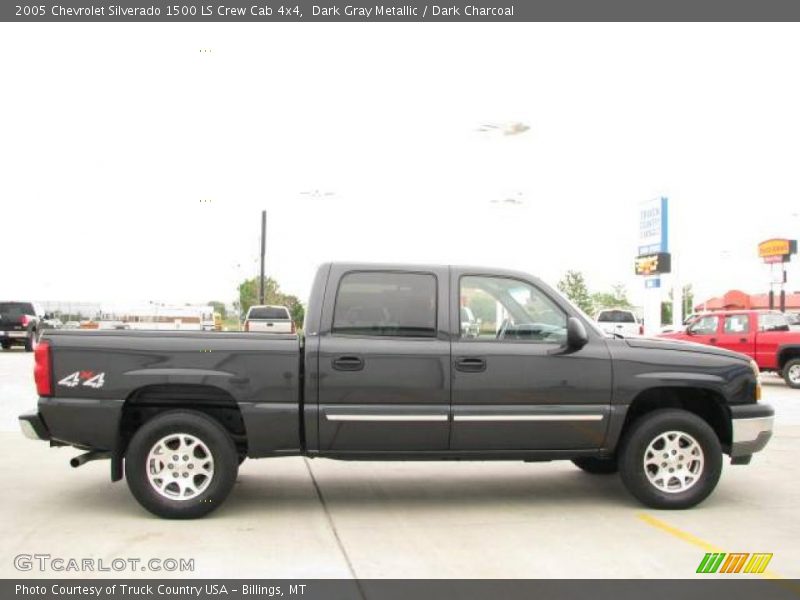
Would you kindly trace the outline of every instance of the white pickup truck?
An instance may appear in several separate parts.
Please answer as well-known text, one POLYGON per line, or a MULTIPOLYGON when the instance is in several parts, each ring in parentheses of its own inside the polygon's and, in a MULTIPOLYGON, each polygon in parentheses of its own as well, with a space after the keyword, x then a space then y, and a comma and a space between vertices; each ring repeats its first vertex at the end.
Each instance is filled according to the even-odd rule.
POLYGON ((643 334, 643 327, 632 310, 622 309, 604 309, 597 313, 595 320, 603 331, 609 334, 620 334, 626 337, 641 335, 643 334))
POLYGON ((253 332, 283 334, 296 333, 296 329, 288 308, 284 306, 270 305, 254 305, 248 310, 244 324, 244 331, 253 332))

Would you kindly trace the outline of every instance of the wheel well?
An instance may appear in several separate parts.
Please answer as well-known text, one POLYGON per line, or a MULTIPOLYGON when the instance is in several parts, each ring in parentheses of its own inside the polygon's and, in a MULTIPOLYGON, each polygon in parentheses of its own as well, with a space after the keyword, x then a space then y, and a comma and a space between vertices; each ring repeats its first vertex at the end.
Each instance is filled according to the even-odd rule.
POLYGON ((142 387, 130 394, 123 405, 120 427, 120 444, 118 451, 123 455, 133 434, 146 422, 161 413, 176 409, 189 409, 204 413, 217 421, 229 432, 240 454, 247 454, 247 436, 241 412, 237 402, 228 392, 214 386, 190 384, 161 384, 142 387))
POLYGON ((800 358, 800 347, 789 347, 781 350, 778 358, 778 367, 781 371, 787 363, 791 360, 796 358, 800 358))
POLYGON ((697 415, 709 424, 717 435, 723 447, 729 447, 731 443, 731 418, 722 395, 714 391, 700 388, 668 387, 660 387, 646 390, 636 396, 628 409, 623 427, 623 433, 636 420, 648 413, 659 409, 668 408, 682 409, 697 415))

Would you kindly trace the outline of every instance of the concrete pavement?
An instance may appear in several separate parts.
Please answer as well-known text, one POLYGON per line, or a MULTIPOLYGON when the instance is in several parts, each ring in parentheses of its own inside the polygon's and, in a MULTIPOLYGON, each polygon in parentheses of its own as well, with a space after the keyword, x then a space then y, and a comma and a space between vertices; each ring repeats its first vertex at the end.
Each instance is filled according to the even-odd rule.
POLYGON ((20 554, 48 553, 53 557, 104 559, 194 558, 193 573, 132 571, 97 573, 101 577, 400 577, 482 577, 517 578, 544 577, 692 577, 705 552, 714 547, 731 552, 773 552, 770 574, 800 578, 800 487, 796 462, 800 445, 800 392, 786 388, 778 379, 765 377, 765 400, 778 406, 778 431, 770 446, 748 466, 726 467, 716 492, 696 509, 677 512, 646 510, 628 495, 617 477, 589 476, 568 463, 469 462, 340 462, 323 459, 286 458, 244 462, 236 487, 224 506, 207 518, 195 521, 165 521, 149 515, 132 499, 124 482, 110 484, 107 463, 99 461, 74 470, 67 464, 75 449, 56 449, 25 439, 16 430, 16 414, 35 405, 30 354, 0 352, 0 439, 3 519, 0 525, 0 577, 85 576, 92 573, 16 571, 13 558, 20 554))

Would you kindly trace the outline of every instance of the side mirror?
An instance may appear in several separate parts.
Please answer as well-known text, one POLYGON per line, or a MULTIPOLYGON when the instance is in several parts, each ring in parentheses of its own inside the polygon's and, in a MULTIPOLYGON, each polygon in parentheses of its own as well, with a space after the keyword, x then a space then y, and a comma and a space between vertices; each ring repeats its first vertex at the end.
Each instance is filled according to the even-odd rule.
POLYGON ((690 336, 695 335, 695 332, 690 325, 686 329, 685 333, 690 336))
POLYGON ((574 317, 569 317, 567 324, 567 346, 569 350, 579 350, 588 343, 589 339, 585 328, 582 322, 578 319, 574 317))

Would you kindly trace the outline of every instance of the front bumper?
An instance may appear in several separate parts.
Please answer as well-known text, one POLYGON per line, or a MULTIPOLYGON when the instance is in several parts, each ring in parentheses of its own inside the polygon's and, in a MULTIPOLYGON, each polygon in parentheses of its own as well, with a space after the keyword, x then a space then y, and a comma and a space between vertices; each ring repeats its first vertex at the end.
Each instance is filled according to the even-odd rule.
POLYGON ((0 330, 0 340, 7 339, 17 339, 21 340, 29 337, 29 332, 26 330, 0 330))
POLYGON ((734 458, 748 456, 763 450, 772 436, 774 424, 774 410, 770 405, 762 404, 753 404, 749 405, 735 406, 730 407, 732 418, 732 434, 730 456, 734 458))
POLYGON ((19 416, 19 423, 23 434, 30 439, 42 441, 51 441, 50 433, 38 412, 30 412, 19 416))

